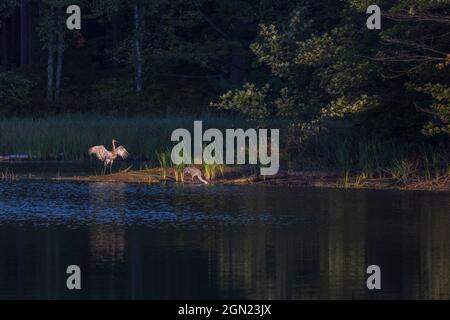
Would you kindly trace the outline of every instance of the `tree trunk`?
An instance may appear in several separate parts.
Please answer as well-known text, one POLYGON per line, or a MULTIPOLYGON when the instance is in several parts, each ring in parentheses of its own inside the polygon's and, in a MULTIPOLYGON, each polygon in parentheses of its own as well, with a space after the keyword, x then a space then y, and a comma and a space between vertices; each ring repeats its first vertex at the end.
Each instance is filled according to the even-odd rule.
POLYGON ((47 100, 49 101, 53 101, 53 82, 54 72, 53 68, 54 60, 54 52, 53 43, 49 42, 48 45, 48 50, 47 71, 47 100))
POLYGON ((115 10, 113 14, 112 21, 111 20, 112 25, 113 39, 112 38, 113 44, 113 71, 116 75, 118 68, 118 58, 117 54, 118 54, 119 33, 119 21, 118 10, 115 10))
POLYGON ((39 59, 40 48, 39 35, 38 29, 40 16, 40 10, 39 12, 40 2, 37 0, 30 2, 29 9, 29 47, 28 62, 30 66, 33 66, 39 59))
POLYGON ((11 16, 10 23, 10 47, 9 54, 10 60, 9 58, 10 67, 18 66, 17 65, 18 61, 17 60, 17 25, 16 27, 17 21, 17 17, 18 13, 15 9, 11 16))
POLYGON ((48 42, 48 51, 47 72, 47 100, 49 101, 53 101, 53 82, 54 72, 53 68, 54 60, 54 52, 53 43, 48 42))
MULTIPOLYGON (((48 29, 49 34, 47 42, 48 55, 47 62, 47 99, 49 102, 53 101, 53 90, 54 68, 54 29, 52 28, 51 27, 49 31, 48 29)), ((55 16, 54 12, 54 8, 52 6, 51 10, 49 20, 53 23, 55 16)))
POLYGON ((8 44, 7 29, 7 25, 5 22, 7 21, 3 21, 3 23, 1 27, 1 41, 2 53, 1 51, 2 68, 3 70, 7 70, 8 68, 8 44))
POLYGON ((64 32, 63 28, 63 24, 62 7, 58 7, 57 20, 57 60, 56 77, 55 90, 55 99, 59 98, 61 90, 61 82, 62 73, 63 55, 64 45, 63 32, 64 32))
POLYGON ((20 3, 20 67, 26 67, 29 63, 29 44, 30 40, 29 33, 29 5, 28 0, 21 0, 20 3))
POLYGON ((139 1, 134 7, 134 26, 135 32, 134 36, 135 54, 135 91, 139 93, 142 91, 142 20, 141 22, 142 16, 142 7, 139 1))

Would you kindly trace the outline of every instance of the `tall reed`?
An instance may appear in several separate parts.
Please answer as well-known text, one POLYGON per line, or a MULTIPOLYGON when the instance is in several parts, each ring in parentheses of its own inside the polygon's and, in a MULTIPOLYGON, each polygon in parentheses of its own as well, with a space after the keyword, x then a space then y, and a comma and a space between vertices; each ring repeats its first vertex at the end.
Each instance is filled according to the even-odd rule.
POLYGON ((171 159, 170 154, 171 154, 169 150, 164 150, 166 151, 156 151, 156 155, 160 166, 161 172, 161 176, 165 181, 167 178, 168 174, 168 170, 171 166, 171 159))
POLYGON ((176 182, 184 182, 184 167, 185 167, 183 163, 182 163, 178 165, 175 165, 173 168, 174 175, 176 182))
POLYGON ((1 181, 13 181, 18 180, 16 175, 15 174, 12 170, 9 170, 9 168, 5 168, 5 171, 1 173, 1 181))

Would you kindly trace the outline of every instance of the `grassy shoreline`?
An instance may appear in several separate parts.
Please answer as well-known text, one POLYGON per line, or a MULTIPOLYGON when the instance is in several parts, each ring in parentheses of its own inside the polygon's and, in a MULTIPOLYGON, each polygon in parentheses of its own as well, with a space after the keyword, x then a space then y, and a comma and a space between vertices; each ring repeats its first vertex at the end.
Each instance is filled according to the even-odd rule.
MULTIPOLYGON (((402 183, 396 179, 388 178, 378 178, 368 179, 363 182, 359 181, 357 177, 350 177, 345 180, 337 176, 327 176, 320 172, 298 172, 302 175, 293 175, 286 172, 275 176, 259 177, 246 171, 233 170, 232 174, 226 170, 226 174, 211 181, 210 184, 215 185, 252 185, 256 184, 276 186, 297 186, 323 188, 354 189, 386 189, 450 192, 450 176, 437 178, 429 180, 419 180, 402 183)), ((155 168, 155 169, 114 173, 109 175, 59 177, 55 180, 70 181, 101 182, 118 183, 135 183, 158 184, 165 183, 188 184, 202 184, 197 180, 193 182, 188 179, 178 183, 175 174, 161 175, 161 169, 155 168)))
MULTIPOLYGON (((348 190, 357 189, 369 189, 408 190, 442 192, 450 192, 450 174, 431 179, 416 178, 408 181, 392 178, 371 178, 362 180, 357 176, 350 176, 342 177, 332 172, 314 171, 282 171, 274 176, 261 177, 256 175, 252 169, 244 167, 226 167, 223 174, 217 174, 214 179, 209 179, 210 185, 250 185, 291 186, 296 186, 320 188, 335 188, 348 190)), ((180 181, 174 168, 150 168, 139 170, 133 170, 129 168, 110 174, 89 174, 83 170, 83 174, 71 174, 29 173, 15 173, 9 168, 1 173, 0 181, 38 180, 116 183, 164 184, 170 183, 184 185, 201 184, 198 180, 192 181, 187 178, 180 181)))
MULTIPOLYGON (((151 168, 162 168, 164 176, 170 170, 175 170, 173 175, 176 180, 183 180, 182 167, 173 167, 170 161, 170 150, 174 144, 170 139, 172 131, 177 128, 185 128, 192 131, 194 120, 203 120, 203 131, 210 127, 222 130, 229 128, 256 128, 257 124, 239 117, 205 114, 196 116, 192 115, 128 117, 106 116, 91 114, 75 114, 36 119, 30 118, 0 118, 0 172, 4 180, 18 175, 27 176, 36 171, 40 176, 64 176, 64 171, 71 171, 70 176, 87 176, 100 173, 101 167, 97 160, 89 157, 86 152, 90 146, 103 144, 109 149, 113 137, 131 153, 130 161, 114 163, 115 172, 133 165, 132 170, 143 170, 151 168), (17 155, 19 161, 1 161, 10 159, 5 155, 17 155), (28 161, 20 161, 22 156, 29 157, 28 161)), ((310 185, 324 185, 345 188, 360 188, 379 184, 391 188, 390 184, 397 188, 414 185, 430 186, 431 189, 439 189, 442 178, 450 176, 450 142, 446 139, 434 140, 420 135, 411 140, 394 137, 387 139, 356 134, 352 128, 331 127, 317 134, 299 146, 295 147, 300 138, 295 135, 290 135, 287 123, 274 120, 263 125, 268 128, 280 128, 280 171, 296 170, 306 172, 303 181, 293 182, 302 179, 291 177, 284 182, 282 178, 265 179, 274 183, 291 183, 310 185), (333 176, 326 179, 322 177, 314 177, 314 172, 332 172, 333 176)), ((205 176, 213 176, 225 168, 202 166, 205 176)), ((251 176, 259 169, 252 167, 250 173, 246 172, 242 176, 251 176)), ((226 167, 227 171, 234 167, 226 167)))

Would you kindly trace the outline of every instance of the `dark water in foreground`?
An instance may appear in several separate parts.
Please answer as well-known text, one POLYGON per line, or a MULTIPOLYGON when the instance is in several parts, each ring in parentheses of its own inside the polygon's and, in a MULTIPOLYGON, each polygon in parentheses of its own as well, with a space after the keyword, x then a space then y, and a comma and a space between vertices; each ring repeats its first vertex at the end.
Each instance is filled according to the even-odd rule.
POLYGON ((450 298, 450 196, 446 194, 416 192, 316 189, 249 186, 170 186, 164 187, 140 185, 62 182, 20 182, 0 182, 0 298, 151 298, 155 299, 184 298, 310 299, 315 298, 450 298), (382 273, 382 290, 375 292, 367 290, 365 268, 371 264, 380 265, 382 273), (82 271, 82 291, 74 292, 66 289, 66 266, 78 264, 82 271))

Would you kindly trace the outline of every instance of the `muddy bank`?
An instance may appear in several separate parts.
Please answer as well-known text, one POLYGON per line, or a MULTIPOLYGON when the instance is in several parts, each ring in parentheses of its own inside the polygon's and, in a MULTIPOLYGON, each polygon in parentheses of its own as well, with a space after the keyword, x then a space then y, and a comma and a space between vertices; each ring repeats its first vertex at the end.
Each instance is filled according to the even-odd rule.
MULTIPOLYGON (((431 191, 450 192, 450 176, 445 176, 430 180, 422 180, 412 181, 405 184, 400 184, 397 179, 385 178, 363 179, 351 177, 344 179, 334 174, 310 171, 287 172, 281 173, 275 176, 262 177, 258 177, 247 170, 227 169, 224 174, 224 176, 220 176, 213 180, 209 180, 211 185, 218 184, 239 185, 252 184, 283 185, 313 187, 323 187, 349 189, 359 188, 376 189, 424 190, 431 191)), ((60 180, 101 182, 150 183, 177 183, 173 173, 169 171, 165 177, 161 169, 149 169, 151 170, 131 171, 102 175, 59 177, 53 179, 60 180)), ((190 184, 202 184, 198 180, 192 181, 189 177, 179 183, 190 184)))
MULTIPOLYGON (((255 174, 256 170, 248 167, 226 167, 223 176, 218 172, 216 179, 210 180, 210 184, 228 184, 232 185, 253 184, 280 185, 350 189, 385 189, 416 190, 450 192, 450 175, 442 176, 434 179, 428 180, 418 178, 412 179, 406 183, 401 183, 397 179, 385 178, 362 179, 361 177, 350 177, 344 178, 332 171, 281 171, 276 176, 259 177, 255 174)), ((163 170, 159 168, 154 168, 143 170, 129 170, 132 166, 112 174, 101 175, 88 162, 28 162, 17 162, 1 163, 0 181, 9 181, 29 179, 41 179, 67 181, 74 181, 139 183, 176 183, 175 172, 171 169, 163 170)), ((193 181, 188 177, 181 183, 188 184, 200 184, 199 180, 193 181)))

